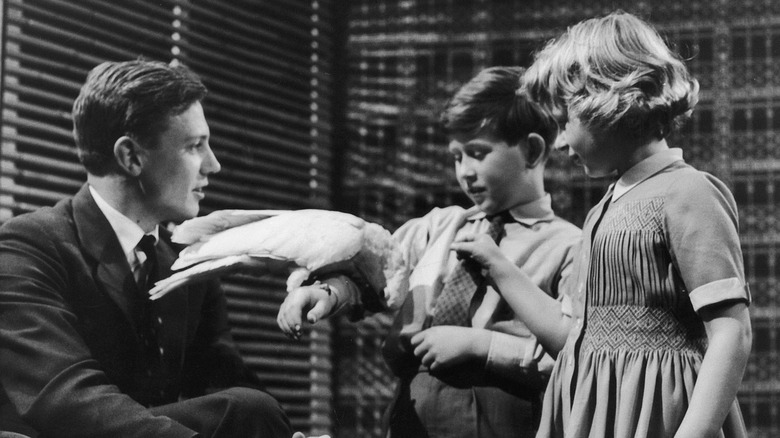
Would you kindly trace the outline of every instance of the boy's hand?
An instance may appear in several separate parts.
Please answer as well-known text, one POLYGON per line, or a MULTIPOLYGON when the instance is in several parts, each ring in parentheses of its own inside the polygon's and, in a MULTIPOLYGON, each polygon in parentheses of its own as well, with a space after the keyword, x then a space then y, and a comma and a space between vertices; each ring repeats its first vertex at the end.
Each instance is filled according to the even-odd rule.
POLYGON ((414 348, 414 355, 421 359, 421 363, 432 371, 457 365, 474 358, 486 358, 488 353, 491 335, 489 331, 465 327, 451 326, 435 326, 415 334, 411 339, 411 343, 414 348))
POLYGON ((317 282, 311 285, 298 287, 289 293, 280 307, 277 318, 277 322, 281 330, 289 337, 300 340, 302 323, 304 316, 309 323, 314 323, 331 313, 336 304, 337 300, 332 294, 328 285, 317 282))
POLYGON ((500 262, 509 261, 500 250, 497 244, 488 236, 484 234, 479 234, 472 236, 467 236, 462 239, 454 241, 451 245, 451 249, 457 252, 459 258, 469 258, 473 260, 489 271, 500 262))

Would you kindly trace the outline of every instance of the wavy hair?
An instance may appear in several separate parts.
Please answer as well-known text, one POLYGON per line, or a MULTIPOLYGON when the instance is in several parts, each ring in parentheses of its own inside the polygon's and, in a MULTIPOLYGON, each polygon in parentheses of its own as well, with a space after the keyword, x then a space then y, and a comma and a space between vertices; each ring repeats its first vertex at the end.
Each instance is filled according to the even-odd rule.
POLYGON ((519 91, 525 69, 521 67, 491 67, 483 70, 460 88, 449 101, 441 116, 441 120, 449 135, 473 138, 482 135, 489 135, 506 142, 510 146, 518 144, 531 133, 537 133, 544 139, 547 145, 546 155, 558 132, 558 125, 552 115, 519 91))
POLYGON ((560 121, 568 117, 577 117, 588 127, 600 133, 627 136, 643 139, 664 138, 690 115, 698 100, 699 84, 690 74, 681 58, 672 51, 652 26, 635 16, 618 10, 604 17, 585 20, 570 28, 560 37, 551 41, 536 55, 534 63, 526 72, 524 92, 559 117, 560 121))

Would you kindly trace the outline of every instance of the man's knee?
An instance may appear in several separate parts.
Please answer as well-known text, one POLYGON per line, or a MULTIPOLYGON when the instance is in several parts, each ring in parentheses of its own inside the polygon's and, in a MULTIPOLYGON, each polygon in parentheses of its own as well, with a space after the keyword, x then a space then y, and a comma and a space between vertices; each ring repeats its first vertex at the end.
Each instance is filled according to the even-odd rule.
POLYGON ((241 387, 234 387, 219 392, 214 395, 222 397, 235 409, 242 411, 246 411, 254 415, 261 413, 267 413, 270 415, 278 415, 286 417, 278 401, 269 394, 259 390, 241 387))
POLYGON ((289 420, 277 400, 267 393, 256 389, 235 387, 221 391, 212 395, 222 398, 227 404, 226 409, 235 424, 242 424, 246 427, 262 431, 273 436, 280 431, 290 431, 289 420))

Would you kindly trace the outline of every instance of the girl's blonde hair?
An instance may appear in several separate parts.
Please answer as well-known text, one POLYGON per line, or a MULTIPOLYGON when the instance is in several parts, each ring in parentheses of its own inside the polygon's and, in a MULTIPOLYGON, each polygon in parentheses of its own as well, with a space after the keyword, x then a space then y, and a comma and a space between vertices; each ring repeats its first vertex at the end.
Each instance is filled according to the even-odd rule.
POLYGON ((558 116, 561 122, 570 117, 577 117, 588 127, 600 133, 621 135, 639 139, 664 138, 691 113, 698 100, 698 83, 689 73, 681 58, 672 52, 654 28, 634 15, 619 11, 603 17, 586 20, 570 28, 560 37, 551 41, 536 55, 535 62, 526 72, 524 92, 558 116))

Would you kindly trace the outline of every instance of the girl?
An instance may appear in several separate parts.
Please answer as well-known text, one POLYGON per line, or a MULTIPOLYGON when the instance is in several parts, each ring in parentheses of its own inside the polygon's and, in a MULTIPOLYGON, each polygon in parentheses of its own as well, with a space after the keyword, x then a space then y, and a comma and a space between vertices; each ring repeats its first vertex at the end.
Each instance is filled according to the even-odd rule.
POLYGON ((503 258, 490 241, 479 236, 454 243, 451 248, 483 264, 497 288, 519 316, 549 349, 560 350, 546 394, 538 437, 698 437, 747 436, 735 398, 750 350, 749 291, 744 279, 734 198, 721 181, 684 163, 680 149, 671 149, 664 140, 679 120, 690 113, 697 101, 698 83, 690 77, 682 61, 672 53, 652 27, 630 14, 620 12, 579 23, 543 49, 525 75, 525 91, 533 100, 551 108, 565 126, 554 145, 569 154, 591 177, 618 176, 603 200, 588 214, 572 277, 561 303, 536 289, 523 272, 503 258))

